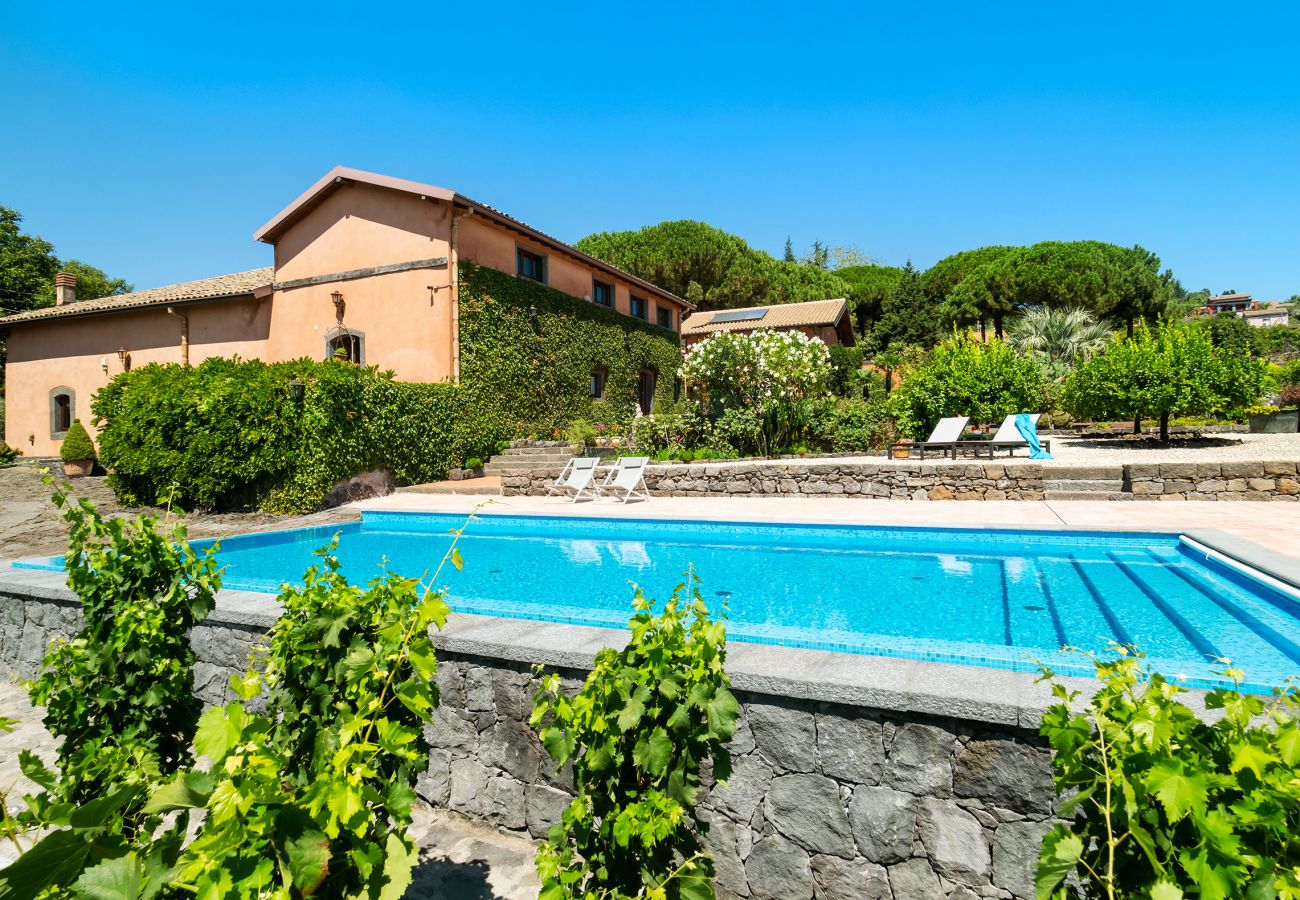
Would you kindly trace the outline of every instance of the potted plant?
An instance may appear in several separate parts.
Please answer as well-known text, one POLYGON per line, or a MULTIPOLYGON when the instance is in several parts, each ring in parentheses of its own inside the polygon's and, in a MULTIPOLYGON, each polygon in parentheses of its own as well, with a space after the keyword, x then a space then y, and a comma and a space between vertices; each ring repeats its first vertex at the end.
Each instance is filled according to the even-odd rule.
POLYGON ((81 477, 91 474, 95 463, 96 451, 90 436, 78 419, 74 419, 63 440, 60 450, 60 458, 63 463, 64 472, 67 477, 81 477))
POLYGON ((1251 433, 1295 433, 1300 431, 1300 384, 1290 384, 1281 388, 1277 397, 1277 405, 1254 407, 1248 410, 1249 429, 1251 433))

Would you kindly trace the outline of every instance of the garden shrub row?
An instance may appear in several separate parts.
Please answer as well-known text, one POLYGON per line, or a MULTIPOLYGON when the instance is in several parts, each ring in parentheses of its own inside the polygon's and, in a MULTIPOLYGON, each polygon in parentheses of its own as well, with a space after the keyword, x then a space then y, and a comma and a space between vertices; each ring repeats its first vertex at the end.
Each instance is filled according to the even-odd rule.
POLYGON ((259 507, 278 512, 301 512, 317 507, 334 484, 361 472, 386 468, 399 483, 440 479, 466 456, 488 452, 499 435, 477 426, 469 412, 466 393, 454 385, 404 384, 373 368, 359 368, 344 362, 301 359, 276 364, 215 358, 194 367, 154 364, 122 374, 98 393, 91 404, 100 428, 100 459, 109 470, 119 501, 129 505, 160 505, 170 502, 181 506, 226 509, 259 507))

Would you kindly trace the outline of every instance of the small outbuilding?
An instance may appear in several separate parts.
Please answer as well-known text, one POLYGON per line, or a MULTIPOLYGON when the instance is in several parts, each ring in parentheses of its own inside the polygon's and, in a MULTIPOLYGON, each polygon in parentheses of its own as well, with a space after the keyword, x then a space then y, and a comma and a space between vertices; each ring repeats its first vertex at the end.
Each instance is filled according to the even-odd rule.
POLYGON ((831 299, 737 309, 696 312, 681 321, 681 335, 685 348, 715 333, 724 332, 750 333, 762 329, 778 331, 798 331, 821 340, 828 345, 841 344, 854 347, 856 341, 846 298, 831 299))

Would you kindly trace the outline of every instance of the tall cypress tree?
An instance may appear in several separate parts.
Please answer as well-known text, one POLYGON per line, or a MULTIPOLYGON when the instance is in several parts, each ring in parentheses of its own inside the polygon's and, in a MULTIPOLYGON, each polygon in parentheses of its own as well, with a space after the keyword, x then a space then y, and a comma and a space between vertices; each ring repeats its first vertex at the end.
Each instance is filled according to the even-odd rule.
POLYGON ((923 291, 919 274, 909 259, 897 283, 885 298, 882 304, 881 316, 873 331, 877 346, 887 347, 893 344, 917 344, 928 348, 935 344, 938 338, 939 312, 923 291))

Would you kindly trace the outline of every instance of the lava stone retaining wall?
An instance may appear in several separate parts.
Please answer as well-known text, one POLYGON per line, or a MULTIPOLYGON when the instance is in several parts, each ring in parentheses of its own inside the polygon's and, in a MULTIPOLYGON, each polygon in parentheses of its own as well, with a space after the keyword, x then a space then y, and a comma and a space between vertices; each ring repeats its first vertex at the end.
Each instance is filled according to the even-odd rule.
MULTIPOLYGON (((1044 485, 1041 464, 1021 464, 921 462, 883 464, 831 461, 810 463, 758 462, 650 465, 644 478, 652 494, 663 496, 728 496, 831 495, 879 499, 924 500, 1043 499, 1044 485)), ((504 495, 543 495, 561 472, 556 470, 508 471, 502 476, 502 490, 504 495)))
MULTIPOLYGON (((1033 898, 1032 871, 1054 804, 1048 752, 1034 733, 988 723, 738 692, 742 708, 737 732, 730 744, 735 769, 725 788, 708 778, 699 804, 710 827, 704 840, 716 863, 719 897, 794 900, 857 898, 1033 898)), ((536 681, 525 663, 441 651, 438 657, 441 703, 427 732, 432 748, 428 771, 418 780, 417 791, 428 802, 509 831, 542 838, 573 797, 572 769, 556 770, 527 723, 536 681)), ((23 596, 0 592, 0 668, 18 676, 33 676, 50 639, 76 629, 80 610, 67 600, 23 596)), ((265 635, 263 628, 222 621, 220 611, 192 634, 198 657, 195 692, 208 703, 226 702, 229 675, 244 668, 250 647, 265 635)), ((564 689, 576 693, 586 672, 562 669, 564 689)))
POLYGON ((1285 501, 1300 501, 1300 481, 1297 477, 1297 463, 1293 461, 1265 462, 1181 463, 1135 464, 1125 466, 1125 489, 1132 492, 1134 499, 1236 501, 1258 500, 1285 501))
MULTIPOLYGON (((1098 499, 1223 500, 1300 501, 1300 479, 1295 461, 1200 463, 1171 463, 1076 467, 1030 463, 941 462, 883 463, 826 461, 810 463, 756 462, 651 465, 646 469, 645 483, 655 496, 775 496, 810 495, 903 500, 1044 500, 1045 482, 1084 481, 1112 478, 1123 487, 1113 494, 1099 494, 1098 499)), ((509 470, 502 476, 502 494, 543 496, 561 473, 559 469, 509 470)))

